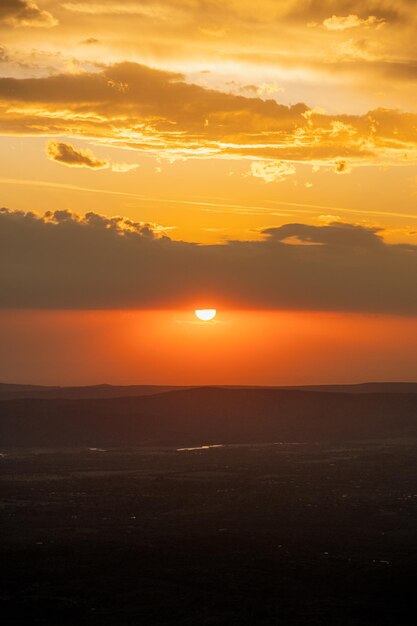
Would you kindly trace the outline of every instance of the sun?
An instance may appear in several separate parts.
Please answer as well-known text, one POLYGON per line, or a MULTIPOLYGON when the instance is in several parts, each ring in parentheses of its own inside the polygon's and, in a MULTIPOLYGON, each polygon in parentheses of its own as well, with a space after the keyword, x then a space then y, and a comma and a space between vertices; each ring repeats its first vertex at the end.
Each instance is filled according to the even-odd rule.
POLYGON ((217 309, 198 309, 200 310, 195 310, 195 314, 198 319, 202 321, 210 321, 214 319, 217 313, 217 309))

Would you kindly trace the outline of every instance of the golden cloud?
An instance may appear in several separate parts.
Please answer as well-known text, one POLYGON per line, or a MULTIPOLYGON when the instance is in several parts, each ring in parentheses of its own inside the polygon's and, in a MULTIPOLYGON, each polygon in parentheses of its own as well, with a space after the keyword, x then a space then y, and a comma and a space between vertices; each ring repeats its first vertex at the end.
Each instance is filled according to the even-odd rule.
POLYGON ((282 182, 288 178, 288 177, 296 174, 296 168, 292 165, 284 162, 276 161, 254 161, 251 165, 250 174, 255 177, 263 179, 266 183, 278 182, 282 182))
POLYGON ((363 19, 353 14, 346 16, 338 16, 334 15, 331 17, 324 20, 323 25, 327 30, 334 31, 342 31, 354 28, 363 27, 381 27, 385 22, 384 18, 379 18, 373 15, 363 19))
POLYGON ((314 111, 303 103, 285 107, 275 101, 233 95, 187 83, 181 74, 158 70, 134 63, 121 63, 92 72, 26 79, 0 78, 0 120, 3 134, 13 134, 49 136, 78 136, 154 154, 170 159, 198 157, 247 158, 270 161, 302 161, 325 163, 349 159, 350 165, 393 161, 410 163, 417 155, 417 114, 379 108, 364 115, 330 115, 314 111))

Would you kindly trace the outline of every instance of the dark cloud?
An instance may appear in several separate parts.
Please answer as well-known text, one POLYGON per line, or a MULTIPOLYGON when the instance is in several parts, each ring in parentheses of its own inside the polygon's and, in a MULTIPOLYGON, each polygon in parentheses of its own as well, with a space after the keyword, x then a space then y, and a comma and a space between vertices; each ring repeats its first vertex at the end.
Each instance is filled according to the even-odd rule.
POLYGON ((288 224, 279 227, 266 229, 261 232, 275 241, 283 241, 294 238, 301 242, 340 247, 345 246, 352 248, 362 247, 381 246, 385 245, 382 238, 378 234, 381 229, 371 228, 367 228, 362 226, 346 223, 334 222, 327 225, 319 226, 300 224, 288 224))
POLYGON ((346 161, 340 160, 335 163, 335 167, 334 168, 336 173, 339 174, 343 174, 348 173, 351 171, 346 161))
POLYGON ((120 163, 112 162, 106 159, 100 159, 95 156, 91 150, 87 149, 78 149, 68 143, 60 142, 49 142, 46 149, 48 157, 55 162, 71 167, 81 167, 96 170, 106 169, 110 168, 114 172, 123 173, 128 172, 137 168, 138 164, 120 163))
POLYGON ((85 167, 93 169, 101 169, 109 167, 109 162, 105 160, 101 160, 94 156, 90 150, 79 150, 73 147, 71 144, 59 142, 49 142, 47 146, 47 153, 50 159, 72 167, 85 167))
POLYGON ((334 15, 341 16, 356 15, 365 20, 368 16, 373 15, 388 22, 395 22, 401 20, 406 19, 413 7, 413 0, 300 0, 294 3, 289 11, 288 15, 290 19, 306 22, 313 20, 321 21, 334 15))
POLYGON ((204 129, 206 122, 212 115, 219 116, 211 121, 216 127, 221 123, 227 123, 230 130, 239 127, 240 114, 258 115, 265 129, 275 127, 279 122, 302 120, 301 114, 309 109, 306 105, 300 104, 290 107, 278 104, 272 100, 267 101, 257 98, 245 98, 185 83, 183 74, 160 70, 134 63, 125 62, 104 68, 101 72, 77 74, 62 74, 44 78, 24 79, 4 78, 0 80, 0 99, 25 103, 67 104, 80 111, 90 110, 103 115, 118 112, 130 113, 132 121, 140 117, 147 118, 160 117, 159 127, 169 122, 172 130, 172 123, 180 123, 194 125, 200 130, 204 129), (238 117, 232 126, 233 116, 238 117))
POLYGON ((80 42, 83 44, 88 45, 92 45, 100 43, 100 42, 98 39, 91 37, 86 39, 80 42))
POLYGON ((0 307, 5 308, 178 308, 210 303, 222 307, 350 311, 417 315, 417 246, 386 244, 377 229, 338 223, 321 226, 290 224, 264 230, 264 240, 255 242, 232 242, 221 245, 201 245, 176 241, 159 235, 154 226, 118 217, 108 218, 92 212, 81 218, 65 210, 42 215, 4 210, 0 210, 0 307))
POLYGON ((0 23, 4 23, 8 25, 17 26, 23 26, 50 27, 57 24, 57 20, 47 11, 41 10, 34 0, 1 0, 0 7, 0 23))

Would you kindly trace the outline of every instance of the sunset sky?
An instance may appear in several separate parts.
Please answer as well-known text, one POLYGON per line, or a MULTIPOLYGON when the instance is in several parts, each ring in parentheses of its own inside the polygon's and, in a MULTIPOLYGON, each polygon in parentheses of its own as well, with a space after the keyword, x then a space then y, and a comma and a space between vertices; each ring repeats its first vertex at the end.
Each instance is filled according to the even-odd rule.
POLYGON ((297 384, 417 379, 417 98, 416 5, 412 0, 97 0, 2 0, 0 4, 0 247, 0 381, 48 384, 130 383, 181 384, 297 384), (218 316, 211 322, 199 322, 192 313, 197 308, 217 308, 218 316))

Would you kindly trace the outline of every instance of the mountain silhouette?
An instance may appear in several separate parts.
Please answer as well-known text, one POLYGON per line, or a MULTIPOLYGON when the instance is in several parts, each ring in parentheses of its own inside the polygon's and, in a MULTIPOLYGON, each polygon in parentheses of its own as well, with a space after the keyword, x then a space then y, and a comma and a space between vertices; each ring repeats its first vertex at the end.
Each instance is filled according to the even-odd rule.
POLYGON ((351 393, 252 388, 203 387, 176 390, 152 395, 101 399, 27 398, 0 401, 0 445, 4 447, 23 446, 109 446, 130 445, 181 446, 207 444, 257 443, 317 441, 337 441, 417 436, 417 393, 351 393))
MULTIPOLYGON (((154 385, 117 385, 103 384, 84 386, 48 386, 0 383, 0 400, 26 398, 40 398, 89 399, 135 397, 146 395, 153 395, 166 392, 194 388, 190 386, 154 385)), ((297 390, 317 392, 354 393, 417 393, 417 383, 411 382, 368 382, 357 384, 286 386, 269 387, 255 386, 215 386, 227 389, 248 389, 266 390, 276 389, 297 390)))

